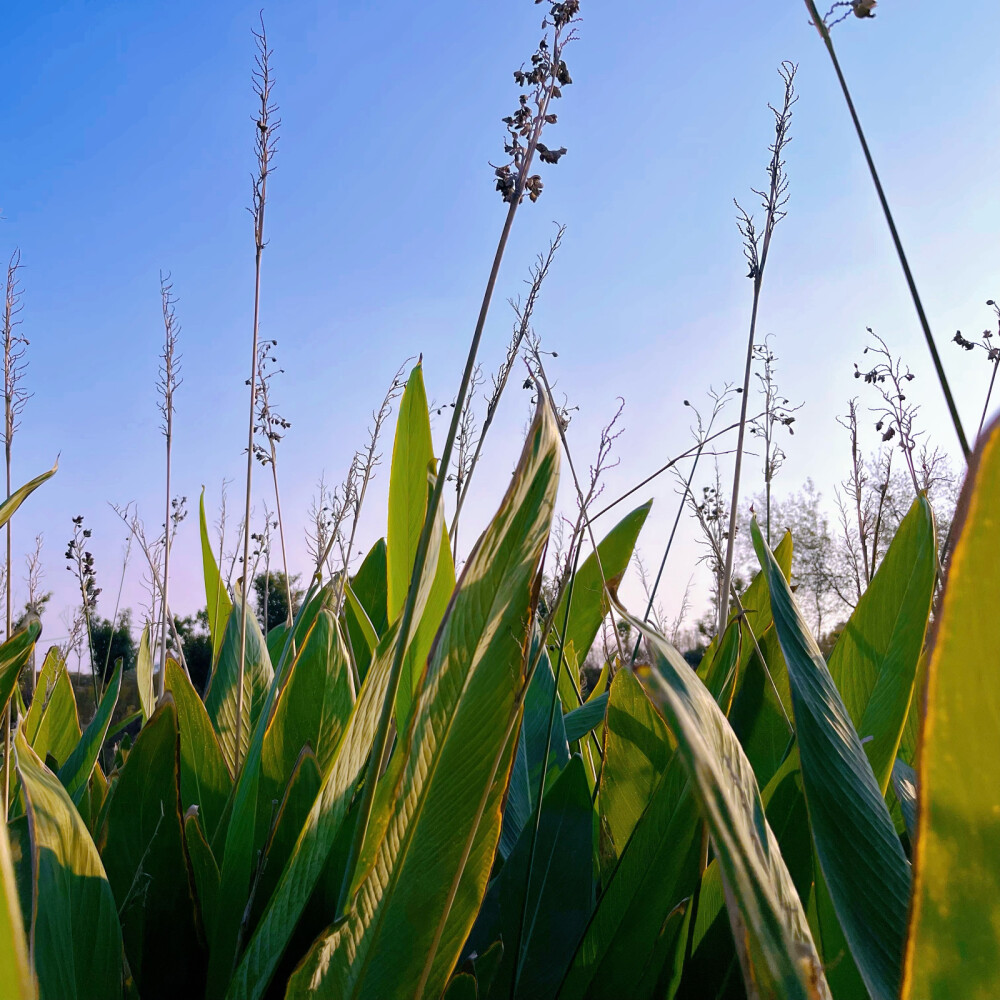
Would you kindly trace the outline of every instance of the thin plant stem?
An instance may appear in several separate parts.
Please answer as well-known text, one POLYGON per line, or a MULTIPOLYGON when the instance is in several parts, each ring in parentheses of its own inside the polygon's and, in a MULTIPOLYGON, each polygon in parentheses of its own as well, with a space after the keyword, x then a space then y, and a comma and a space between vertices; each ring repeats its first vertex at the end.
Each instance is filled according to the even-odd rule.
POLYGON ((964 459, 968 463, 971 453, 953 395, 912 273, 885 194, 844 76, 840 67, 828 28, 812 0, 805 0, 805 4, 828 52, 854 126, 885 218, 891 235, 932 361, 942 390, 964 459))
POLYGON ((240 590, 240 652, 238 661, 235 733, 235 773, 239 773, 240 764, 246 657, 248 591, 252 581, 248 579, 253 462, 257 380, 262 256, 265 245, 264 234, 267 182, 276 140, 274 134, 279 122, 271 120, 276 108, 271 104, 270 97, 273 80, 270 69, 270 51, 267 46, 266 31, 261 16, 260 31, 253 32, 258 49, 254 79, 256 93, 259 99, 259 116, 256 122, 256 146, 258 169, 253 186, 253 206, 255 249, 254 302, 251 353, 246 482, 245 492, 243 543, 243 578, 240 590))
POLYGON ((977 440, 981 435, 987 414, 990 401, 997 376, 998 368, 1000 368, 1000 351, 998 351, 994 364, 980 420, 977 429, 977 440))
POLYGON ((165 440, 165 495, 164 540, 160 653, 160 668, 158 680, 158 698, 162 698, 165 692, 165 681, 168 634, 168 607, 169 565, 174 521, 171 500, 172 445, 174 404, 174 392, 178 385, 177 330, 170 277, 161 273, 160 278, 161 301, 164 327, 164 345, 159 383, 161 398, 160 408, 163 419, 162 429, 165 440))
POLYGON ((771 105, 775 120, 775 139, 770 147, 771 157, 768 167, 768 192, 754 192, 762 197, 765 214, 764 230, 760 235, 755 232, 752 218, 740 208, 740 228, 744 237, 745 253, 753 283, 753 296, 742 390, 741 409, 736 451, 728 536, 724 566, 723 585, 720 589, 718 633, 722 634, 728 621, 729 591, 732 578, 742 464, 747 423, 747 411, 761 290, 771 241, 776 224, 784 217, 784 207, 787 202, 787 183, 782 156, 783 150, 789 139, 788 133, 795 96, 793 83, 796 67, 785 61, 779 71, 784 83, 784 100, 780 111, 771 105))
POLYGON ((472 476, 479 462, 485 438, 493 421, 522 342, 530 330, 531 320, 540 290, 556 253, 560 247, 565 231, 565 225, 559 225, 544 257, 540 253, 531 271, 531 286, 523 308, 512 302, 518 315, 514 333, 509 344, 506 357, 494 379, 494 389, 488 404, 482 427, 469 464, 469 468, 458 495, 450 533, 453 540, 457 540, 459 519, 469 488, 472 476))
POLYGON ((109 640, 102 672, 102 676, 106 676, 110 662, 111 648, 115 630, 116 630, 121 598, 133 537, 131 533, 126 537, 126 548, 123 560, 122 568, 114 612, 111 622, 111 637, 109 640))
POLYGON ((619 632, 614 626, 614 614, 610 606, 614 602, 603 567, 599 549, 590 519, 587 515, 588 498, 584 496, 575 468, 562 421, 552 393, 551 386, 547 378, 538 349, 534 347, 532 351, 532 356, 557 428, 570 471, 580 508, 581 519, 590 539, 595 559, 600 575, 603 589, 609 600, 609 609, 619 657, 619 663, 624 666, 625 658, 619 632))
MULTIPOLYGON (((647 622, 652 611, 657 590, 664 572, 666 563, 672 546, 687 499, 687 494, 691 489, 691 485, 704 447, 702 443, 696 454, 688 477, 685 484, 685 492, 682 496, 660 564, 653 586, 650 592, 643 620, 647 622)), ((638 655, 642 636, 637 638, 631 657, 630 666, 634 664, 638 655)))
POLYGON ((700 453, 708 443, 735 430, 740 426, 739 422, 735 422, 710 435, 700 442, 680 453, 611 502, 591 516, 591 521, 597 520, 661 475, 675 466, 679 461, 700 453))

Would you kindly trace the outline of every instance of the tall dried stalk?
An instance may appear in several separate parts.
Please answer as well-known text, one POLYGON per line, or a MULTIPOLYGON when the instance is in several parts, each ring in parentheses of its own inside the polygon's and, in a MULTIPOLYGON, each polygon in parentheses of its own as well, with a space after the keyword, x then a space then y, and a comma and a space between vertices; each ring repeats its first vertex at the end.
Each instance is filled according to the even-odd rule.
MULTIPOLYGON (((813 0, 804 0, 811 19, 826 47, 860 143, 902 269, 935 370, 965 460, 969 460, 970 450, 952 392, 914 279, 856 110, 832 42, 830 27, 844 18, 839 18, 829 24, 819 13, 813 0)), ((845 17, 853 13, 860 18, 872 17, 873 0, 841 0, 831 10, 850 7, 845 12, 845 17)))
MULTIPOLYGON (((543 127, 556 119, 549 111, 551 101, 561 96, 561 87, 572 83, 563 58, 564 47, 574 39, 580 0, 567 0, 561 3, 551 2, 542 29, 551 29, 551 41, 544 37, 531 59, 531 70, 515 70, 515 81, 529 92, 520 94, 517 111, 504 120, 509 133, 504 148, 511 161, 494 169, 496 186, 508 208, 485 289, 435 482, 427 506, 425 518, 414 556, 411 579, 403 609, 386 692, 370 754, 355 827, 339 895, 337 914, 343 913, 370 819, 376 780, 385 753, 401 671, 414 616, 417 594, 427 557, 433 526, 442 498, 460 420, 504 253, 518 208, 525 196, 536 202, 542 191, 541 177, 530 173, 536 150, 542 162, 556 163, 566 149, 552 150, 540 143, 543 127)), ((419 998, 430 972, 430 958, 415 991, 419 998)))
MULTIPOLYGON (((8 263, 6 279, 3 321, 4 417, 3 435, 5 452, 6 497, 12 494, 12 442, 19 425, 19 416, 29 396, 21 383, 26 367, 24 356, 28 341, 20 331, 22 307, 18 274, 21 264, 19 250, 15 250, 8 263)), ((11 742, 11 705, 9 700, 3 711, 4 751, 2 782, 2 801, 5 818, 9 802, 11 742)), ((5 599, 5 636, 9 638, 12 631, 12 527, 9 519, 6 526, 5 599)))
POLYGON ((255 127, 255 143, 257 170, 252 181, 252 206, 250 210, 254 220, 255 272, 252 342, 249 384, 250 388, 245 499, 243 522, 243 563, 244 573, 240 596, 241 629, 235 730, 235 762, 237 773, 239 769, 246 658, 246 622, 249 581, 246 572, 249 562, 251 504, 256 404, 262 255, 265 247, 264 228, 268 178, 272 170, 272 160, 276 150, 277 130, 281 122, 276 116, 278 107, 270 101, 274 80, 270 64, 272 52, 267 45, 265 26, 261 15, 260 31, 252 31, 257 47, 253 77, 253 88, 259 104, 255 127))
MULTIPOLYGON (((28 591, 28 599, 25 606, 25 618, 35 617, 40 620, 42 612, 52 596, 51 592, 42 592, 41 583, 44 573, 42 562, 43 536, 40 532, 35 538, 35 546, 33 551, 26 559, 27 575, 25 579, 28 591)), ((33 646, 30 655, 29 678, 29 692, 33 697, 35 689, 35 649, 33 646)))
POLYGON ((765 215, 763 232, 757 232, 752 217, 736 203, 739 216, 739 228, 744 240, 744 252, 749 268, 748 276, 753 282, 753 297, 742 392, 741 411, 736 453, 728 535, 724 566, 723 584, 720 591, 718 634, 722 635, 728 621, 730 585, 732 578, 743 453, 747 422, 747 409, 762 281, 774 228, 784 218, 788 195, 788 183, 784 168, 783 151, 790 139, 789 131, 792 115, 792 107, 797 99, 793 88, 796 65, 785 60, 778 69, 784 85, 784 97, 780 109, 768 104, 774 116, 775 138, 768 148, 771 154, 768 166, 768 187, 766 191, 753 191, 760 199, 765 215))
POLYGON ((258 421, 257 430, 264 443, 255 445, 255 453, 262 466, 270 466, 274 491, 277 524, 287 600, 287 615, 286 624, 291 628, 293 617, 293 605, 277 470, 277 445, 291 424, 273 408, 270 396, 270 382, 276 374, 282 373, 283 369, 270 369, 269 365, 277 360, 271 352, 277 345, 277 340, 269 340, 260 345, 257 369, 258 390, 257 405, 258 421))
POLYGON ((169 604, 168 594, 169 582, 169 567, 172 537, 171 471, 174 405, 174 393, 181 383, 177 342, 179 330, 175 312, 176 300, 169 274, 160 273, 161 304, 164 328, 164 341, 157 385, 160 401, 159 406, 162 417, 161 427, 165 440, 165 488, 164 543, 162 579, 161 606, 160 667, 158 682, 158 698, 162 698, 165 690, 169 604))

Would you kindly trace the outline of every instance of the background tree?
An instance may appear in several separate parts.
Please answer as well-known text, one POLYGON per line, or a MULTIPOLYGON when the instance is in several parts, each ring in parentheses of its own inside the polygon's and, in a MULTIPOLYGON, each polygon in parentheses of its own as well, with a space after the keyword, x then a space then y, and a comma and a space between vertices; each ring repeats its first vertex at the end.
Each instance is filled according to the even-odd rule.
POLYGON ((255 595, 255 611, 263 628, 268 631, 277 626, 286 623, 289 616, 288 597, 290 593, 292 602, 291 615, 293 619, 299 608, 304 591, 296 586, 300 576, 296 574, 287 581, 283 572, 268 571, 259 573, 254 578, 253 584, 255 595))
POLYGON ((137 655, 137 645, 132 633, 131 609, 125 609, 116 626, 111 620, 95 616, 91 621, 92 671, 105 682, 111 677, 117 658, 123 659, 123 670, 135 669, 137 655))

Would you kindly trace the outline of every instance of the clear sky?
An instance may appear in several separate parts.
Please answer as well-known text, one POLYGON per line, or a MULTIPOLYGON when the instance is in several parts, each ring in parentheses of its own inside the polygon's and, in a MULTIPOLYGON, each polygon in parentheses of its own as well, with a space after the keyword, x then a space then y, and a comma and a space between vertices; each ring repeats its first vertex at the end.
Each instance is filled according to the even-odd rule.
MULTIPOLYGON (((544 197, 519 213, 481 355, 488 370, 501 358, 512 318, 506 305, 558 220, 569 227, 535 318, 561 389, 578 408, 570 435, 579 463, 586 465, 618 395, 626 397, 620 466, 608 477, 609 498, 689 445, 687 399, 741 376, 750 299, 731 200, 762 184, 781 59, 797 61, 799 94, 787 159, 792 201, 775 238, 763 296, 759 332, 773 334, 784 394, 804 402, 777 489, 793 489, 811 475, 829 498, 849 458, 835 418, 859 387, 850 376, 871 324, 912 364, 925 427, 940 444, 955 449, 915 317, 826 53, 798 0, 766 3, 583 0, 581 38, 567 57, 573 77, 549 140, 570 152, 546 171, 544 197)), ((203 483, 212 517, 226 477, 233 508, 240 504, 253 273, 250 183, 253 133, 250 70, 257 3, 40 1, 7 5, 0 51, 3 133, 0 161, 0 255, 21 247, 31 398, 14 447, 15 479, 23 482, 61 456, 60 472, 14 519, 17 553, 44 531, 47 586, 57 592, 46 638, 56 640, 73 593, 63 554, 74 514, 88 518, 106 615, 112 614, 125 533, 106 504, 134 501, 153 532, 162 519, 163 455, 154 385, 161 339, 158 272, 173 272, 185 379, 177 396, 175 485, 193 509, 175 549, 172 604, 183 613, 202 605, 195 502, 203 483)), ((429 396, 446 403, 455 391, 503 214, 487 161, 502 158, 502 124, 517 99, 511 73, 533 51, 541 9, 527 0, 329 2, 285 0, 264 10, 277 74, 281 137, 268 208, 261 335, 276 338, 284 374, 274 386, 279 409, 293 424, 278 457, 295 567, 306 568, 301 526, 317 477, 339 482, 392 373, 404 358, 423 352, 429 396)), ((844 22, 834 36, 964 414, 974 430, 985 385, 985 365, 948 344, 956 329, 977 334, 990 320, 983 300, 1000 294, 1000 83, 995 61, 1000 12, 995 1, 882 0, 875 20, 844 22)), ((484 523, 510 472, 528 401, 515 385, 487 447, 465 528, 484 523)), ((654 562, 674 516, 675 486, 665 477, 642 494, 657 499, 641 549, 654 562)), ((664 595, 675 602, 693 572, 697 552, 688 532, 673 561, 664 595)), ((366 543, 384 531, 385 467, 367 512, 366 543)), ((133 553, 125 601, 138 603, 140 563, 133 553)))

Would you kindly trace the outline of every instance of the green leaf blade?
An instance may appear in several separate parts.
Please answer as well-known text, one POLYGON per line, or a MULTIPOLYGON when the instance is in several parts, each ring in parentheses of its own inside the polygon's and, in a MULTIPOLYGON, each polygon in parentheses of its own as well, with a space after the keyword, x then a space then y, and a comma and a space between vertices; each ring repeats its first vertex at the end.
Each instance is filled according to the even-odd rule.
POLYGON ((789 676, 804 789, 817 855, 848 945, 873 1000, 895 1000, 898 994, 910 881, 909 867, 878 784, 859 737, 815 641, 799 611, 789 587, 754 521, 751 527, 755 547, 769 581, 774 620, 789 676))

